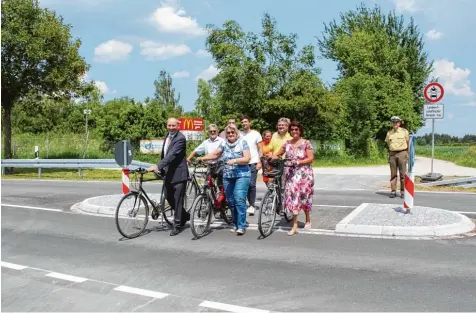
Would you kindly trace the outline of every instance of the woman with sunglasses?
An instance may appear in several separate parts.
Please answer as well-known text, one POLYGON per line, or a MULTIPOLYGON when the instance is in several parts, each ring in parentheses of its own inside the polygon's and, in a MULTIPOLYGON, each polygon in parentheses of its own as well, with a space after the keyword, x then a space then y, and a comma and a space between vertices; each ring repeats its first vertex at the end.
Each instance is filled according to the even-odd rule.
POLYGON ((303 138, 303 126, 295 120, 289 124, 289 131, 292 139, 286 141, 277 153, 273 154, 274 159, 280 158, 284 153, 286 159, 291 159, 294 166, 290 167, 286 167, 284 175, 285 186, 284 203, 284 208, 293 213, 293 223, 292 230, 287 234, 291 236, 297 233, 298 227, 297 219, 300 211, 304 211, 306 220, 305 229, 311 229, 311 224, 310 213, 312 209, 312 205, 314 193, 314 174, 312 166, 314 158, 314 151, 309 141, 303 138))
POLYGON ((240 133, 238 129, 235 125, 231 124, 225 128, 226 140, 214 151, 204 156, 196 159, 206 161, 220 158, 226 163, 223 172, 223 181, 227 200, 232 210, 232 222, 234 226, 231 232, 235 232, 239 235, 243 235, 246 231, 246 199, 251 177, 251 172, 248 163, 251 159, 249 146, 246 141, 240 137, 240 133))

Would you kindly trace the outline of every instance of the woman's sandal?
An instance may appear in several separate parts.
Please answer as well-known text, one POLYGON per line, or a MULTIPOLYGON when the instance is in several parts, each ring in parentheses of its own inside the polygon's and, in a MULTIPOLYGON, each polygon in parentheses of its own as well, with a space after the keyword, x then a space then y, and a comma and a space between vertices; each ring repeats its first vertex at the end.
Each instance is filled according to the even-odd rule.
POLYGON ((311 223, 306 223, 304 227, 304 229, 308 230, 312 228, 312 227, 311 223))
POLYGON ((292 230, 287 233, 288 236, 292 236, 298 233, 298 230, 292 230))

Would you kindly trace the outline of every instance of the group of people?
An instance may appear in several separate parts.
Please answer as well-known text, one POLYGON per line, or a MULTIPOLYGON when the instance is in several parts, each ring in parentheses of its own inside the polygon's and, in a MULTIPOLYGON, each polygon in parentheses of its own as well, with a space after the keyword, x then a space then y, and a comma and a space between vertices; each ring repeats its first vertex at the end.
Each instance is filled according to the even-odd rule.
MULTIPOLYGON (((208 126, 208 138, 204 141, 186 158, 186 138, 178 129, 178 120, 174 118, 168 119, 167 124, 168 134, 166 135, 160 162, 155 166, 150 167, 148 171, 159 171, 165 178, 164 183, 167 195, 167 200, 175 212, 173 228, 170 235, 177 235, 190 218, 190 214, 184 210, 183 204, 188 175, 188 165, 193 157, 198 156, 197 160, 212 162, 219 160, 224 162, 222 177, 226 198, 232 211, 233 232, 239 235, 245 234, 247 226, 247 212, 250 216, 255 214, 256 189, 257 175, 262 166, 261 161, 261 156, 267 156, 275 159, 284 157, 292 161, 292 166, 286 167, 283 178, 285 191, 284 196, 284 209, 293 213, 293 226, 288 235, 295 235, 298 231, 297 217, 300 211, 304 211, 306 216, 305 229, 311 228, 310 215, 314 193, 314 178, 312 164, 314 157, 314 151, 309 141, 303 138, 304 129, 299 122, 283 118, 279 119, 276 132, 266 131, 262 134, 251 128, 251 120, 248 116, 244 116, 240 119, 242 130, 239 130, 234 119, 230 119, 224 130, 219 134, 217 125, 213 124, 208 126)), ((270 178, 263 177, 263 181, 267 184, 270 178)))
MULTIPOLYGON (((311 228, 310 214, 314 195, 314 175, 312 167, 314 152, 309 140, 305 140, 303 126, 298 122, 283 118, 278 120, 276 133, 266 129, 262 135, 251 127, 251 119, 247 116, 243 116, 240 121, 243 130, 239 130, 234 119, 230 119, 221 134, 216 124, 208 125, 208 138, 204 141, 187 157, 186 152, 187 143, 185 137, 178 129, 179 119, 171 118, 167 120, 167 133, 162 150, 160 163, 150 167, 148 171, 158 171, 165 178, 164 183, 166 190, 167 200, 175 212, 171 236, 179 234, 182 228, 190 219, 190 214, 184 210, 184 199, 187 181, 189 176, 188 165, 192 158, 198 155, 197 160, 213 162, 219 159, 225 163, 222 176, 227 201, 232 211, 233 232, 239 235, 245 234, 247 226, 246 219, 248 214, 255 215, 256 188, 257 174, 262 166, 260 157, 265 156, 275 159, 284 157, 292 161, 292 166, 286 167, 283 175, 284 189, 284 210, 291 212, 293 217, 292 228, 287 234, 291 236, 298 232, 297 218, 300 211, 304 211, 306 221, 304 229, 311 228)), ((403 199, 404 181, 408 159, 409 135, 407 130, 401 127, 401 119, 395 116, 391 118, 394 127, 387 133, 386 140, 389 152, 389 162, 391 173, 391 190, 390 197, 396 197, 397 177, 400 173, 400 195, 403 199)), ((268 184, 270 178, 263 176, 264 183, 268 184)))

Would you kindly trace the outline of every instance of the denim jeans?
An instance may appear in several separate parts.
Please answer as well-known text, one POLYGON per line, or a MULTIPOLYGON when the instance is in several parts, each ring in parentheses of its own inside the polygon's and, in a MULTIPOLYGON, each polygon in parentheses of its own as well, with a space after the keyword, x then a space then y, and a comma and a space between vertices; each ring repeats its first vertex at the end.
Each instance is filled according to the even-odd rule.
POLYGON ((249 187, 247 194, 247 198, 250 206, 255 206, 256 196, 256 188, 257 174, 257 170, 256 168, 257 164, 250 164, 250 169, 251 175, 249 187))
POLYGON ((231 208, 232 212, 232 222, 234 226, 238 229, 246 229, 246 198, 250 182, 250 177, 226 178, 225 176, 223 179, 225 192, 227 200, 231 208))

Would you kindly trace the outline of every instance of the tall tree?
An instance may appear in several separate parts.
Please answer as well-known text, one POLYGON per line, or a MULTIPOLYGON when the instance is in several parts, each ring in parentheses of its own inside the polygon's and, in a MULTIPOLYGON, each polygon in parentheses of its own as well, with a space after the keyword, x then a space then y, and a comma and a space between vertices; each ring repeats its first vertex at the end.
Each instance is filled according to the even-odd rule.
MULTIPOLYGON (((379 121, 371 121, 373 125, 379 124, 383 127, 390 127, 389 115, 400 112, 408 122, 406 126, 415 131, 423 125, 422 114, 424 101, 423 90, 425 85, 429 80, 433 62, 429 61, 425 51, 422 36, 412 18, 407 26, 402 16, 397 16, 394 11, 384 15, 377 5, 372 9, 362 4, 356 10, 342 13, 340 23, 333 21, 325 26, 322 38, 319 38, 319 47, 323 56, 337 62, 340 73, 340 78, 345 79, 359 77, 365 81, 358 82, 354 79, 345 83, 349 88, 341 88, 349 91, 351 85, 359 84, 374 88, 373 98, 376 102, 375 117, 379 121), (385 103, 393 103, 394 108, 390 109, 385 103), (407 97, 410 90, 411 98, 407 97), (396 96, 391 100, 392 93, 396 96), (387 101, 380 101, 385 97, 387 101)), ((377 126, 368 135, 383 139, 385 132, 377 126)), ((364 91, 353 88, 354 92, 362 95, 364 91)))
POLYGON ((5 158, 11 158, 11 114, 15 103, 30 94, 45 94, 57 98, 70 98, 74 96, 81 85, 81 78, 90 67, 79 54, 79 49, 82 42, 78 39, 73 40, 70 32, 71 26, 64 23, 63 18, 48 10, 40 7, 38 0, 2 0, 2 10, 1 15, 2 27, 1 32, 2 38, 1 45, 2 49, 1 60, 2 78, 1 87, 2 93, 3 125, 5 158))
POLYGON ((335 129, 331 124, 340 120, 341 104, 336 101, 324 102, 331 99, 326 96, 326 89, 319 78, 319 70, 316 65, 313 45, 306 45, 299 49, 296 34, 283 34, 278 31, 276 21, 268 14, 264 14, 262 21, 262 28, 260 33, 245 33, 236 21, 226 21, 222 27, 208 26, 210 32, 206 42, 207 48, 212 55, 220 71, 216 77, 212 79, 211 83, 216 91, 216 98, 223 115, 232 114, 248 114, 255 122, 253 126, 261 128, 275 127, 277 118, 284 116, 295 119, 300 119, 311 132, 306 135, 313 136, 324 134, 329 138, 332 134, 323 130, 335 129), (316 119, 322 120, 323 124, 315 124, 316 119), (325 116, 325 119, 318 118, 325 116))
POLYGON ((198 115, 203 118, 214 123, 215 123, 220 119, 221 113, 217 103, 216 99, 212 93, 212 88, 208 82, 201 78, 198 80, 197 91, 197 98, 195 102, 195 110, 198 115))
POLYGON ((154 81, 155 91, 154 95, 156 100, 158 101, 169 115, 172 116, 177 114, 181 115, 183 113, 183 109, 180 103, 180 94, 175 95, 175 88, 172 87, 172 79, 170 75, 165 71, 160 71, 158 79, 154 81))

